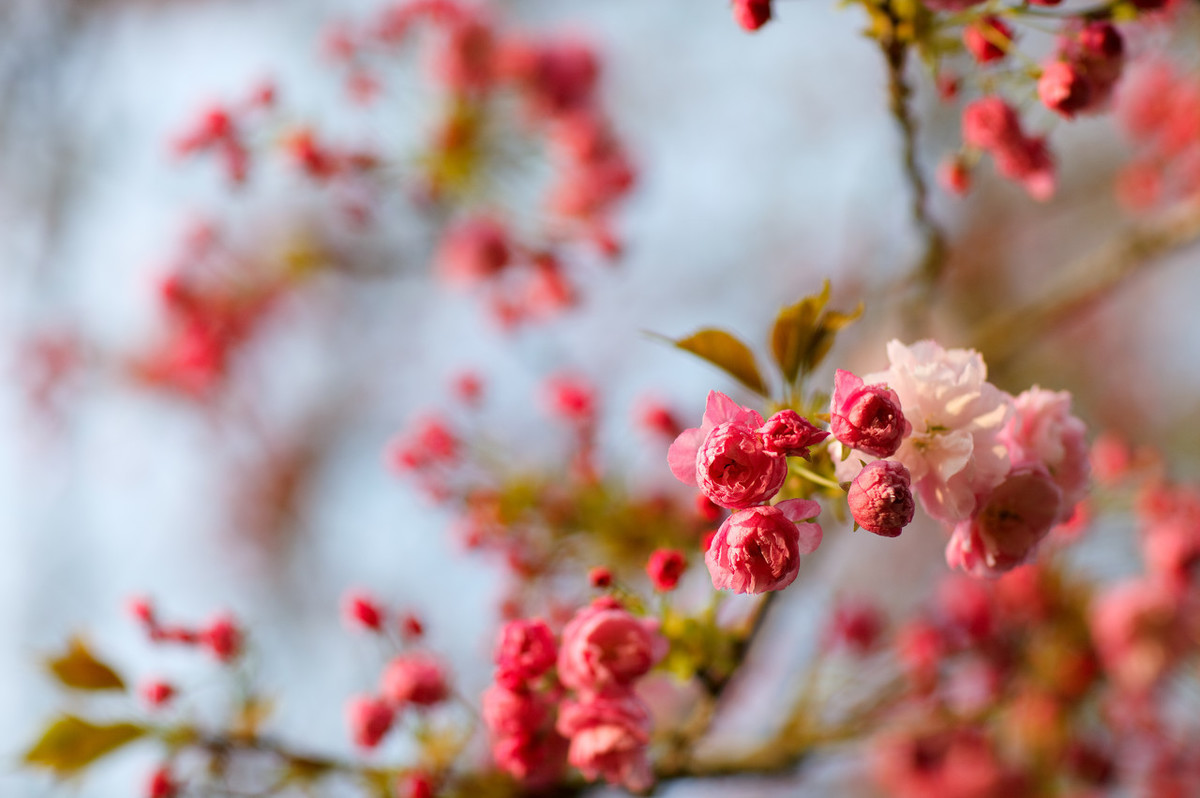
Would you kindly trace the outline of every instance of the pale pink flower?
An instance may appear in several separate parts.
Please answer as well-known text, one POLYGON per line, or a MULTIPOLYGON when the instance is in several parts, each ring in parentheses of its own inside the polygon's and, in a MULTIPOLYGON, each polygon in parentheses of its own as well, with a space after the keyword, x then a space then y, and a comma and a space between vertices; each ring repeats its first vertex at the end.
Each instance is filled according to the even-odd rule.
POLYGON ((666 653, 667 642, 658 632, 656 620, 636 618, 611 597, 600 597, 588 606, 581 608, 564 629, 558 657, 558 675, 563 684, 572 689, 583 691, 598 691, 615 686, 627 686, 650 670, 666 653))
POLYGON ((1085 424, 1071 413, 1071 394, 1067 392, 1053 392, 1034 386, 1013 399, 1014 412, 1000 433, 999 441, 1005 445, 1013 468, 1040 465, 1046 469, 1063 494, 1058 520, 1061 524, 1070 517, 1076 504, 1085 497, 1088 488, 1090 467, 1085 424))
POLYGON ((986 381, 987 373, 982 357, 972 349, 945 349, 934 341, 920 341, 909 347, 894 339, 886 347, 891 365, 887 371, 863 377, 867 384, 886 383, 898 396, 912 430, 893 457, 907 467, 927 513, 940 520, 955 524, 972 516, 977 508, 977 496, 985 495, 1005 478, 1011 468, 1008 456, 998 437, 1011 411, 1009 396, 986 381))
POLYGON ((912 521, 915 511, 915 503, 910 486, 911 480, 907 468, 899 462, 888 460, 878 460, 867 464, 853 481, 847 495, 847 500, 852 516, 861 528, 886 537, 895 537, 912 521))
POLYGON ((956 525, 945 555, 950 566, 961 568, 975 577, 996 576, 1025 562, 1050 530, 1058 517, 1061 504, 1061 491, 1042 467, 1024 467, 1016 470, 987 496, 977 515, 956 525))
POLYGON ((571 740, 567 761, 589 779, 603 778, 608 782, 640 793, 653 784, 653 775, 646 755, 650 737, 651 721, 647 709, 631 691, 620 691, 586 696, 582 701, 566 701, 561 707, 557 727, 558 732, 571 740))
POLYGON ((835 385, 831 401, 831 430, 834 437, 843 444, 878 457, 888 457, 895 453, 904 437, 911 432, 911 424, 905 419, 900 400, 896 393, 883 384, 866 384, 862 379, 848 371, 837 369, 835 376, 835 385))
POLYGON ((822 538, 822 529, 817 523, 803 523, 819 515, 820 507, 815 501, 795 499, 781 502, 774 506, 758 506, 733 513, 720 527, 707 550, 705 558, 715 588, 755 594, 783 589, 792 583, 798 574, 801 557, 817 550, 822 538))

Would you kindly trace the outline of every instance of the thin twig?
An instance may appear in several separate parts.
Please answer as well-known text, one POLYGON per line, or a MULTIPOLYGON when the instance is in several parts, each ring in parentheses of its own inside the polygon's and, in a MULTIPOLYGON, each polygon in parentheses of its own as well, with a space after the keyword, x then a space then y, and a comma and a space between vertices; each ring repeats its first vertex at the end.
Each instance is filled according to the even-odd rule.
POLYGON ((889 110, 901 133, 903 174, 909 187, 910 199, 910 215, 922 239, 922 252, 909 280, 918 290, 909 311, 911 317, 921 312, 942 278, 946 260, 946 236, 928 210, 929 194, 928 184, 918 163, 917 152, 917 126, 911 110, 912 90, 906 79, 909 45, 893 36, 880 39, 879 45, 887 66, 889 110))

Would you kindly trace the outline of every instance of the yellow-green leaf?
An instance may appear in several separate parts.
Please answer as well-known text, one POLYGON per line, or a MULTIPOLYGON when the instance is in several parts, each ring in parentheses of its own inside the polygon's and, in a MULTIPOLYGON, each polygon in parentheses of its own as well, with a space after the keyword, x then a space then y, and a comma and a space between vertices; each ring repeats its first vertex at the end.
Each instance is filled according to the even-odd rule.
POLYGON ((61 656, 47 660, 45 664, 48 671, 64 686, 75 689, 96 691, 103 690, 121 690, 125 688, 123 680, 111 667, 96 658, 80 637, 74 637, 69 642, 67 652, 61 656))
POLYGON ((29 765, 46 768, 65 778, 75 774, 102 757, 143 736, 147 732, 144 727, 128 723, 105 725, 95 725, 88 721, 71 715, 64 715, 52 723, 45 731, 42 736, 25 754, 24 762, 29 765))
POLYGON ((698 331, 692 335, 674 342, 677 347, 696 355, 725 371, 751 390, 763 396, 767 396, 767 387, 762 377, 753 354, 747 345, 731 334, 722 330, 709 328, 698 331))
POLYGON ((830 294, 830 282, 826 280, 820 293, 806 297, 794 305, 782 309, 778 315, 772 333, 772 347, 774 358, 789 385, 795 381, 802 364, 802 360, 818 318, 828 301, 830 294))
POLYGON ((839 331, 857 319, 864 312, 861 301, 854 312, 826 311, 825 307, 830 297, 830 282, 826 280, 820 293, 804 298, 799 302, 780 311, 772 331, 772 350, 774 358, 788 384, 794 384, 801 373, 807 373, 819 365, 829 352, 839 331))

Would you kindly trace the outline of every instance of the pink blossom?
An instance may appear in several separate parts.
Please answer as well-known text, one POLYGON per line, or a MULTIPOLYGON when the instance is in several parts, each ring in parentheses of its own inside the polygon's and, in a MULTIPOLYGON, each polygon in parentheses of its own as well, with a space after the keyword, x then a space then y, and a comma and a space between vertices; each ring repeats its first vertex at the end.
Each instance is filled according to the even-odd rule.
POLYGON ((343 604, 343 616, 350 625, 377 632, 381 630, 383 621, 383 610, 373 598, 361 592, 351 592, 344 597, 343 604))
POLYGON ((1145 579, 1138 579, 1115 586, 1096 598, 1090 612, 1090 626, 1097 651, 1108 675, 1121 687, 1136 693, 1150 689, 1159 682, 1173 662, 1177 651, 1177 600, 1159 585, 1145 579))
POLYGON ((558 732, 571 740, 567 761, 591 781, 601 777, 611 784, 623 786, 632 791, 643 791, 653 784, 653 775, 646 755, 650 735, 651 723, 648 710, 631 691, 616 691, 586 697, 580 701, 567 701, 561 707, 557 727, 558 732))
POLYGON ((945 349, 933 341, 919 341, 910 347, 894 340, 886 347, 891 365, 887 371, 864 377, 867 383, 885 383, 897 394, 913 432, 903 440, 893 458, 907 467, 927 513, 940 520, 953 523, 967 519, 975 513, 978 495, 985 495, 1005 478, 1011 468, 1008 456, 998 437, 1011 411, 1009 397, 987 381, 987 370, 981 356, 973 350, 945 349))
POLYGON ((962 120, 963 139, 969 145, 988 152, 992 155, 999 173, 1005 177, 1021 183, 1030 195, 1037 199, 1046 200, 1053 194, 1055 186, 1055 166, 1043 138, 1027 136, 1022 130, 1015 110, 1000 97, 990 96, 972 102, 964 110, 962 120))
POLYGON ((597 408, 594 385, 579 376, 564 374, 558 374, 547 380, 545 384, 546 401, 552 413, 567 421, 582 425, 590 424, 596 419, 597 408))
POLYGON ((1057 523, 1063 523, 1070 517, 1076 504, 1084 498, 1088 488, 1090 467, 1085 424, 1071 413, 1071 394, 1067 392, 1051 392, 1035 386, 1013 399, 1014 412, 1000 433, 998 440, 1006 446, 1013 469, 1025 466, 1043 466, 1063 494, 1057 523))
POLYGON ((525 689, 513 690, 500 685, 493 685, 484 692, 481 703, 482 718, 490 733, 492 756, 498 766, 530 786, 549 784, 557 779, 565 763, 566 741, 554 731, 553 724, 554 704, 549 696, 534 693, 525 689))
POLYGON ((627 611, 614 599, 601 597, 579 610, 563 630, 558 659, 558 675, 563 684, 572 689, 584 691, 597 691, 616 686, 626 686, 650 670, 666 653, 666 642, 657 631, 658 622, 648 619, 639 619, 627 611))
POLYGON ((831 401, 831 430, 834 437, 843 444, 879 457, 889 457, 899 448, 904 437, 911 432, 912 426, 906 419, 896 392, 883 384, 865 384, 864 380, 847 371, 838 369, 835 375, 835 385, 831 401))
POLYGON ((1025 562, 1050 530, 1059 514, 1062 493, 1042 467, 1023 467, 1017 469, 988 495, 976 516, 957 525, 947 546, 946 556, 949 566, 961 568, 975 577, 995 576, 1025 562))
POLYGON ((795 499, 781 502, 774 506, 758 506, 733 513, 720 527, 707 550, 705 560, 715 588, 755 594, 783 589, 792 583, 798 574, 801 556, 809 554, 817 549, 822 539, 822 529, 817 523, 802 523, 819 515, 820 506, 814 501, 795 499))
POLYGON ((655 589, 662 592, 674 590, 687 566, 687 562, 682 552, 674 549, 657 549, 651 555, 647 564, 646 570, 655 589))
POLYGON ((668 452, 668 462, 674 475, 686 484, 698 485, 703 493, 717 505, 732 508, 752 506, 775 496, 787 475, 786 458, 766 451, 762 437, 754 431, 763 426, 763 419, 758 413, 738 405, 722 393, 710 392, 701 427, 684 430, 672 444, 668 452))
POLYGON ((438 661, 429 655, 422 653, 400 655, 391 661, 383 672, 381 683, 381 695, 395 706, 400 707, 409 704, 421 707, 433 706, 445 700, 449 692, 443 667, 438 661))
POLYGON ((1142 544, 1143 554, 1149 574, 1174 595, 1179 596, 1188 592, 1200 579, 1200 525, 1181 518, 1171 518, 1157 524, 1146 531, 1142 544))
POLYGON ((347 718, 354 741, 358 746, 369 749, 376 747, 390 729, 394 718, 394 707, 382 699, 372 696, 359 696, 350 700, 346 708, 347 718))
POLYGON ((687 429, 680 433, 671 446, 668 453, 668 462, 672 472, 683 483, 690 485, 697 485, 697 453, 710 432, 719 424, 727 422, 737 422, 754 429, 763 426, 763 420, 760 414, 748 408, 738 405, 722 392, 710 391, 707 398, 706 409, 700 427, 687 429))
POLYGON ((154 769, 145 787, 145 795, 149 798, 174 798, 179 794, 180 786, 175 780, 169 768, 165 765, 154 769))
POLYGON ((510 621, 501 630, 494 656, 497 667, 496 679, 500 683, 514 688, 538 678, 547 672, 555 663, 557 654, 554 636, 547 624, 540 619, 510 621))
POLYGON ((232 615, 222 614, 216 617, 203 629, 199 633, 199 642, 206 647, 219 661, 227 663, 235 659, 240 655, 243 645, 243 635, 232 615))
POLYGON ((835 605, 830 621, 825 633, 824 644, 831 647, 842 647, 856 655, 864 655, 874 650, 881 638, 886 624, 886 618, 878 606, 872 602, 864 600, 842 600, 835 605))
POLYGON ((699 489, 715 503, 723 507, 734 509, 749 507, 770 499, 779 491, 787 475, 786 458, 768 452, 764 447, 762 438, 750 427, 736 421, 718 424, 705 438, 696 455, 696 478, 699 489))
POLYGON ((146 704, 153 708, 159 708, 169 704, 176 694, 176 690, 170 683, 160 680, 151 680, 142 684, 139 691, 146 704))
POLYGON ((1013 37, 1013 31, 1003 20, 991 15, 982 18, 964 28, 964 45, 978 63, 983 64, 998 60, 1005 56, 1013 37))
POLYGON ((910 476, 908 470, 899 462, 888 460, 878 460, 867 464, 854 480, 848 492, 847 499, 851 513, 858 525, 871 532, 887 537, 895 537, 912 521, 915 510, 915 503, 910 487, 910 476))
POLYGON ((1000 761, 991 742, 981 731, 969 727, 885 739, 879 744, 874 760, 874 775, 890 796, 901 798, 998 798, 1023 794, 1025 790, 1015 789, 1000 761))
POLYGON ((1054 61, 1045 66, 1037 85, 1038 97, 1046 107, 1067 118, 1073 118, 1075 114, 1089 107, 1091 100, 1091 86, 1077 67, 1069 62, 1054 61))
POLYGON ((970 190, 971 182, 971 172, 961 157, 951 157, 939 164, 936 175, 938 182, 945 190, 957 196, 963 196, 970 190))
POLYGON ((513 736, 531 736, 537 733, 552 715, 553 705, 546 697, 523 688, 511 689, 501 684, 493 684, 483 694, 481 700, 481 712, 484 722, 494 737, 513 736))
POLYGON ((809 448, 829 438, 829 433, 820 429, 791 409, 784 409, 771 416, 756 432, 762 437, 765 450, 772 454, 808 458, 809 448))
POLYGON ((481 216, 464 220, 447 231, 436 256, 436 270, 442 278, 454 284, 471 285, 488 280, 501 272, 510 262, 512 257, 508 231, 501 223, 489 217, 481 216))
POLYGON ((751 32, 756 31, 772 19, 772 0, 733 0, 733 12, 735 20, 744 30, 751 32))

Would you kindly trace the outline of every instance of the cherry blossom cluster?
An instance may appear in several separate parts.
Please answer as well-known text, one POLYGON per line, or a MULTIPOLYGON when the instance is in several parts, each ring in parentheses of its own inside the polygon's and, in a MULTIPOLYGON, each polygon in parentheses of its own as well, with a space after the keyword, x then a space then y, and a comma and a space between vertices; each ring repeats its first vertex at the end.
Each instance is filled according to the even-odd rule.
MULTIPOLYGON (((667 458, 672 473, 716 506, 733 510, 710 543, 705 557, 715 588, 755 594, 785 588, 796 579, 801 557, 816 550, 822 540, 822 528, 814 522, 821 505, 807 498, 786 498, 773 504, 789 474, 788 457, 811 459, 814 446, 828 451, 827 460, 846 491, 846 501, 857 526, 884 537, 895 537, 913 520, 918 500, 929 515, 951 529, 946 562, 977 577, 995 576, 1027 561, 1053 527, 1068 522, 1087 491, 1089 471, 1084 424, 1071 413, 1071 395, 1034 387, 1014 397, 989 384, 983 358, 973 350, 946 349, 931 340, 908 346, 894 340, 888 345, 889 369, 861 377, 838 368, 829 408, 827 432, 789 408, 766 419, 719 393, 710 393, 702 426, 683 431, 672 445, 667 458)), ((810 469, 800 467, 801 479, 830 484, 810 469)))
POLYGON ((212 225, 199 223, 186 232, 182 249, 158 287, 158 301, 166 321, 165 336, 146 351, 135 355, 131 366, 134 376, 144 385, 169 390, 200 401, 210 398, 228 379, 237 357, 282 298, 297 286, 305 274, 289 268, 287 263, 276 263, 241 251, 212 225))
POLYGON ((575 38, 518 34, 499 23, 485 5, 453 0, 410 0, 389 4, 363 23, 340 22, 327 32, 323 51, 345 75, 350 98, 358 104, 391 103, 386 75, 408 61, 403 57, 414 43, 428 45, 428 79, 437 92, 436 120, 422 134, 426 149, 416 154, 392 152, 368 145, 342 143, 313 125, 297 123, 280 105, 279 93, 271 83, 256 87, 245 101, 206 107, 173 142, 176 155, 216 155, 234 184, 247 183, 253 162, 273 152, 293 171, 325 191, 356 230, 373 222, 379 207, 394 197, 411 204, 415 213, 445 226, 432 261, 435 274, 449 284, 482 290, 496 319, 507 326, 554 315, 578 303, 578 290, 567 265, 589 254, 608 261, 620 254, 612 219, 636 180, 632 162, 599 100, 601 60, 593 46, 575 38), (533 209, 512 207, 511 197, 495 196, 494 184, 511 185, 515 179, 537 187, 511 195, 541 194, 533 209), (531 143, 553 176, 545 187, 539 174, 522 175, 531 143))
MULTIPOLYGON (((596 387, 576 374, 556 373, 543 382, 539 405, 566 440, 565 461, 540 470, 511 473, 487 454, 512 442, 490 439, 494 432, 479 415, 487 409, 484 381, 475 373, 466 373, 452 379, 452 399, 436 412, 418 413, 386 449, 385 461, 395 472, 409 480, 429 499, 456 512, 455 535, 466 548, 497 556, 514 578, 511 592, 502 604, 503 615, 515 618, 535 609, 552 618, 570 610, 572 595, 543 594, 554 574, 571 575, 603 563, 592 586, 605 588, 616 580, 648 578, 651 586, 663 593, 674 590, 687 567, 688 553, 702 550, 705 536, 725 511, 702 495, 692 503, 660 490, 626 488, 614 466, 601 462, 596 440, 604 418, 596 387)), ((663 446, 681 431, 673 410, 657 400, 643 399, 634 409, 634 423, 645 433, 648 445, 663 446)))
POLYGON ((982 357, 972 350, 946 349, 931 340, 908 346, 894 340, 888 345, 889 369, 859 379, 840 371, 833 397, 834 436, 852 453, 836 465, 840 476, 852 481, 849 497, 852 512, 865 529, 880 523, 870 517, 872 510, 884 519, 911 520, 913 511, 909 485, 928 514, 952 530, 946 562, 975 576, 994 576, 1027 561, 1052 528, 1069 520, 1088 489, 1089 466, 1084 424, 1071 413, 1071 395, 1034 387, 1013 398, 990 383, 982 357), (883 426, 890 453, 882 460, 869 460, 877 451, 856 442, 854 435, 838 435, 838 418, 855 412, 855 403, 867 404, 861 393, 872 386, 878 396, 870 400, 888 408, 882 415, 904 421, 883 426))
POLYGON ((1014 570, 989 583, 950 575, 938 588, 925 608, 892 631, 874 629, 875 637, 886 637, 907 683, 905 695, 894 703, 895 724, 874 736, 873 772, 885 790, 902 798, 929 795, 997 797, 1041 790, 1051 794, 1121 794, 1190 795, 1200 788, 1200 759, 1192 742, 1197 731, 1193 715, 1177 712, 1179 679, 1194 678, 1188 670, 1198 650, 1195 608, 1200 592, 1195 566, 1200 557, 1200 494, 1195 485, 1167 482, 1157 457, 1144 450, 1136 455, 1113 437, 1102 437, 1091 450, 1092 467, 1107 501, 1129 507, 1139 527, 1143 570, 1114 581, 1097 579, 1068 565, 1069 548, 1084 540, 1085 522, 1053 537, 1058 555, 1014 570))
POLYGON ((483 714, 491 736, 493 757, 500 767, 533 788, 555 782, 568 763, 590 780, 601 779, 639 792, 653 784, 653 774, 647 756, 651 725, 650 712, 635 692, 635 683, 665 655, 667 642, 657 632, 657 622, 635 617, 616 599, 605 595, 579 610, 564 628, 558 647, 551 629, 541 620, 514 620, 503 627, 495 653, 496 669, 495 682, 483 695, 483 714))
POLYGON ((1148 210, 1169 202, 1193 199, 1200 194, 1200 76, 1186 71, 1166 60, 1147 60, 1132 70, 1117 99, 1116 111, 1123 127, 1135 150, 1133 159, 1122 171, 1118 179, 1118 197, 1133 210, 1148 210))
POLYGON ((813 521, 821 510, 816 501, 794 499, 768 504, 780 491, 788 472, 787 457, 806 457, 810 448, 829 436, 791 409, 778 412, 765 422, 759 413, 734 403, 729 397, 714 391, 710 393, 701 427, 684 430, 670 447, 668 461, 673 474, 683 483, 696 486, 716 506, 734 510, 709 543, 705 557, 715 587, 741 593, 758 593, 780 590, 791 584, 798 574, 801 557, 817 550, 822 538, 821 526, 813 521))
POLYGON ((344 597, 342 609, 344 621, 348 625, 389 640, 401 650, 389 660, 382 672, 377 693, 356 695, 346 704, 346 718, 354 742, 363 749, 375 749, 398 723, 407 710, 423 713, 442 704, 450 695, 450 685, 444 666, 439 659, 424 650, 411 648, 423 639, 424 627, 419 617, 411 612, 397 613, 393 623, 389 623, 389 611, 377 600, 363 591, 351 591, 344 597))
MULTIPOLYGON (((1060 9, 1061 0, 1040 0, 1016 4, 1000 4, 978 0, 923 0, 916 4, 861 2, 874 23, 868 33, 889 44, 896 41, 919 52, 924 62, 932 67, 940 94, 947 101, 956 100, 969 89, 976 97, 962 110, 962 150, 942 163, 938 176, 944 188, 959 195, 969 191, 972 170, 983 154, 991 157, 999 174, 1021 185, 1035 199, 1046 200, 1056 192, 1056 164, 1045 133, 1034 133, 1018 111, 1028 94, 1035 94, 1042 108, 1063 121, 1108 111, 1128 58, 1125 27, 1169 26, 1185 4, 1168 0, 1135 0, 1106 3, 1082 10, 1060 9), (1049 55, 1022 52, 1025 37, 1037 40, 1047 24, 1055 26, 1056 40, 1049 55), (970 64, 961 64, 964 51, 970 64)), ((756 32, 774 17, 772 0, 733 0, 733 14, 740 27, 756 32)))
MULTIPOLYGON (((156 643, 174 643, 204 648, 220 662, 227 663, 234 661, 243 651, 243 634, 234 617, 227 613, 219 614, 202 627, 192 627, 162 623, 153 604, 148 599, 136 598, 129 603, 129 613, 142 624, 150 640, 156 643)), ((151 703, 163 703, 169 696, 169 690, 159 700, 151 703)), ((148 691, 157 694, 163 691, 153 690, 148 691)))

